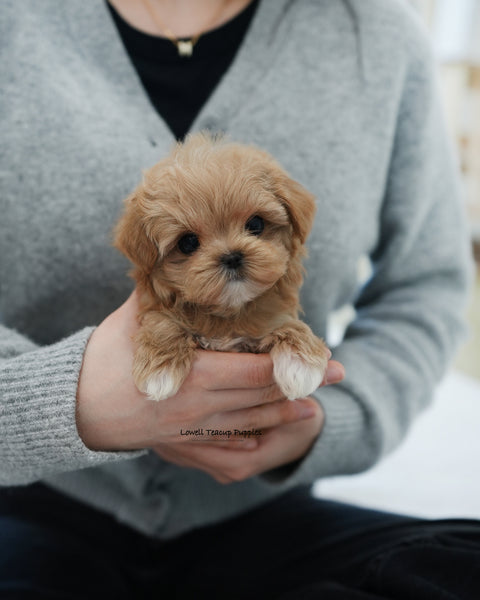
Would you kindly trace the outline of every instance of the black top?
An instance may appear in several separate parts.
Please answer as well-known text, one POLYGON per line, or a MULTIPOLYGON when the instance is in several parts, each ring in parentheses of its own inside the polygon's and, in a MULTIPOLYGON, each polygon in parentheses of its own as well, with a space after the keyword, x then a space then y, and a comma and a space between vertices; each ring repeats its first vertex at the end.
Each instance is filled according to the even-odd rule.
POLYGON ((194 47, 192 57, 181 57, 176 47, 170 40, 141 32, 130 25, 107 3, 124 45, 152 103, 178 139, 182 139, 187 133, 199 111, 229 67, 246 33, 259 1, 255 0, 237 16, 225 24, 201 36, 194 47))

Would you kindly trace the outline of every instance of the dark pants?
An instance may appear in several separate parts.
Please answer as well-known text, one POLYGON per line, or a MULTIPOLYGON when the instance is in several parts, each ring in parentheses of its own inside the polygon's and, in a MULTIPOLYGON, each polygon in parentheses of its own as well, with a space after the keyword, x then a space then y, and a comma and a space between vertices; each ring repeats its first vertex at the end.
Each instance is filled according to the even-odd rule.
POLYGON ((296 490, 269 504, 230 521, 195 531, 167 543, 149 539, 118 523, 110 517, 66 498, 38 484, 28 487, 0 491, 0 599, 72 600, 77 599, 196 599, 275 598, 298 600, 310 598, 348 600, 360 599, 438 600, 480 600, 480 522, 465 520, 425 521, 312 498, 308 489, 296 490))

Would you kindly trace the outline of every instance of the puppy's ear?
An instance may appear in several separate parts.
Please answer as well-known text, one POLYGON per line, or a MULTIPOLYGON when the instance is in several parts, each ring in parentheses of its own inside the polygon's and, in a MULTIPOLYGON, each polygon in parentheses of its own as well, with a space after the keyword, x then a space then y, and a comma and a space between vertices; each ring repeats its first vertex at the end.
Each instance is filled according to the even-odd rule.
POLYGON ((290 178, 287 174, 282 171, 275 176, 274 181, 275 181, 274 190, 275 194, 284 205, 287 210, 293 228, 294 236, 295 234, 303 245, 312 227, 314 217, 316 210, 315 197, 309 191, 296 181, 290 178))
POLYGON ((138 202, 138 190, 137 190, 127 198, 125 202, 125 210, 114 230, 114 246, 127 256, 132 263, 137 267, 136 273, 145 276, 150 275, 156 263, 158 256, 158 250, 154 242, 150 239, 146 230, 144 218, 145 214, 138 202))

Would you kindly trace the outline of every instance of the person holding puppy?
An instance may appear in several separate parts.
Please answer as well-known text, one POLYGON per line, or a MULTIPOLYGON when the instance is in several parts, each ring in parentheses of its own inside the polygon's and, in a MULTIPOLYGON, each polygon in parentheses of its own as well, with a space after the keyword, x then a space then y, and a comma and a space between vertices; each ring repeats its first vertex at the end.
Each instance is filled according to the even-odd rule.
POLYGON ((468 248, 456 177, 441 119, 428 46, 414 19, 399 0, 338 0, 331 2, 295 0, 165 0, 73 2, 6 0, 0 10, 0 44, 5 74, 0 123, 5 148, 0 205, 0 372, 0 590, 10 598, 101 598, 113 593, 119 598, 159 596, 297 598, 478 597, 479 524, 475 522, 433 522, 370 511, 313 498, 309 489, 315 479, 365 470, 398 445, 415 416, 427 404, 462 335, 462 311, 468 286, 468 248), (127 275, 128 263, 111 245, 111 230, 142 171, 167 155, 175 141, 198 130, 224 131, 234 140, 265 149, 316 198, 316 218, 307 243, 309 254, 301 297, 305 321, 316 335, 324 337, 329 313, 351 301, 357 312, 329 363, 322 386, 309 397, 288 401, 275 382, 270 355, 197 350, 191 370, 175 396, 153 403, 133 384, 132 369, 140 300, 127 275), (369 281, 358 282, 357 267, 360 255, 368 255, 373 267, 369 281), (240 440, 223 434, 229 424, 243 434, 240 440))

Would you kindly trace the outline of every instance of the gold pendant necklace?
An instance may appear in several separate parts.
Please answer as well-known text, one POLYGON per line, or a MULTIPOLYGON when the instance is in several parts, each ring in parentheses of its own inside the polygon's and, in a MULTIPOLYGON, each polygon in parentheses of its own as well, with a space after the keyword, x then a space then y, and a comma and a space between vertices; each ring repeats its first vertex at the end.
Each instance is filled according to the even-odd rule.
POLYGON ((193 39, 188 39, 186 40, 178 40, 174 41, 178 51, 179 56, 191 56, 193 52, 193 39))
MULTIPOLYGON (((150 17, 158 30, 162 34, 176 46, 179 56, 184 57, 188 57, 192 56, 194 46, 198 41, 202 34, 202 33, 199 34, 190 38, 179 39, 163 24, 154 10, 150 0, 141 0, 150 17)), ((215 14, 214 22, 217 20, 224 7, 222 3, 221 10, 216 16, 215 14)))

